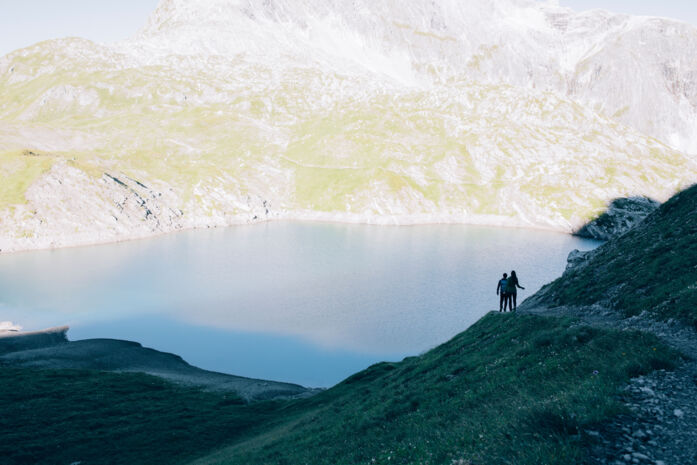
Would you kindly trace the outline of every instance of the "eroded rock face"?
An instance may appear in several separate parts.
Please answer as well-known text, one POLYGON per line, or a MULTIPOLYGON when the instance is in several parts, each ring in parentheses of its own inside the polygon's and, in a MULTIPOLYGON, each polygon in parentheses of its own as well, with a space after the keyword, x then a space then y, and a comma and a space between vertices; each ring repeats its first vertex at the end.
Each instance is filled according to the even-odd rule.
POLYGON ((566 270, 587 263, 588 258, 590 258, 592 251, 581 251, 577 249, 573 249, 567 257, 567 263, 566 270))
POLYGON ((608 240, 621 235, 631 229, 659 207, 659 203, 651 199, 644 197, 631 197, 612 200, 606 212, 584 226, 574 234, 578 236, 601 240, 608 240))

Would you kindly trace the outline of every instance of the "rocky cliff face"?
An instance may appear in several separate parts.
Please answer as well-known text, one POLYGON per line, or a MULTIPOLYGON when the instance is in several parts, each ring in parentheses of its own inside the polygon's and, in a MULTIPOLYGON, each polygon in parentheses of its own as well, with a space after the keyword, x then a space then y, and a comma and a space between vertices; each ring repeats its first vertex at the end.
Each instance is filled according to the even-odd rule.
POLYGON ((581 237, 591 238, 601 240, 608 240, 623 234, 638 224, 651 213, 657 209, 660 204, 654 200, 643 197, 630 197, 632 198, 616 199, 611 202, 607 210, 598 217, 582 227, 575 234, 581 237))
POLYGON ((0 247, 3 251, 117 240, 192 227, 215 226, 277 218, 304 218, 381 223, 456 222, 538 227, 572 231, 595 215, 613 198, 642 194, 662 201, 697 178, 694 142, 697 132, 697 62, 690 50, 697 48, 697 29, 679 22, 652 18, 636 18, 599 11, 583 13, 526 0, 452 2, 334 1, 303 0, 201 1, 163 0, 140 34, 120 44, 105 46, 78 39, 47 41, 0 58, 0 247))

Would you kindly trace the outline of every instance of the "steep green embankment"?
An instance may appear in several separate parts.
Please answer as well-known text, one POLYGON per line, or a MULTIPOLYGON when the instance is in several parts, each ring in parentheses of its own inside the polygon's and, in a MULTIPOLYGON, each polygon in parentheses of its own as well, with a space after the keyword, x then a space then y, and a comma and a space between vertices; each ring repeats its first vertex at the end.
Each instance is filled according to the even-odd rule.
POLYGON ((0 441, 0 455, 8 464, 23 463, 182 463, 225 446, 230 446, 198 463, 374 463, 446 463, 460 458, 477 463, 581 463, 586 455, 584 429, 616 414, 621 407, 613 396, 630 377, 670 366, 676 355, 649 336, 637 333, 617 333, 576 326, 569 320, 512 314, 490 314, 465 332, 422 356, 409 358, 399 363, 379 363, 311 399, 282 403, 242 404, 239 398, 180 388, 161 380, 143 375, 74 371, 46 371, 0 367, 0 431, 6 440, 0 441))
POLYGON ((138 373, 113 373, 77 370, 46 370, 0 366, 0 463, 5 465, 36 464, 134 464, 179 463, 197 456, 204 450, 219 446, 244 431, 249 433, 269 416, 255 405, 248 406, 238 397, 230 394, 208 393, 192 388, 181 388, 160 378, 138 373))
POLYGON ((546 286, 534 297, 535 302, 546 305, 584 305, 601 304, 630 315, 646 312, 660 319, 676 318, 687 324, 697 328, 697 184, 674 196, 638 226, 622 236, 602 246, 584 263, 565 272, 562 277, 546 286))
POLYGON ((585 458, 585 428, 607 419, 618 412, 620 406, 612 396, 630 377, 659 368, 670 367, 672 354, 652 337, 637 333, 617 333, 576 326, 569 320, 522 315, 490 314, 450 341, 419 357, 409 358, 400 363, 381 363, 355 375, 333 388, 311 399, 288 407, 288 422, 263 434, 196 462, 200 464, 238 463, 311 463, 315 464, 394 463, 479 463, 554 464, 582 463, 585 458))

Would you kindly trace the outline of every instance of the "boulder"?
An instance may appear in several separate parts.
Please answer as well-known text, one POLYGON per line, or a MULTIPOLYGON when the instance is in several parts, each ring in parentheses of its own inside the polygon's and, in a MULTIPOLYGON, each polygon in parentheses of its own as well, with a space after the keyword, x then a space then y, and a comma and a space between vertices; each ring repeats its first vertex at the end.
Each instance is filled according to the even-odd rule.
POLYGON ((586 224, 574 234, 578 236, 600 240, 608 240, 620 236, 628 231, 641 222, 645 218, 659 207, 661 204, 647 197, 631 197, 616 199, 612 201, 605 212, 595 219, 586 224))

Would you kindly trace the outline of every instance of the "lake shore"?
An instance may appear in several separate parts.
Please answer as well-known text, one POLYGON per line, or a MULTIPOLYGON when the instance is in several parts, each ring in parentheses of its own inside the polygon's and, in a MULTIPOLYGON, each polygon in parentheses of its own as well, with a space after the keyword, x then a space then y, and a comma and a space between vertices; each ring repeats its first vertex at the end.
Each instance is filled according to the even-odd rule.
POLYGON ((555 232, 570 234, 584 223, 579 220, 573 222, 544 220, 538 221, 510 216, 493 215, 441 214, 418 214, 384 215, 378 214, 366 215, 341 212, 332 213, 305 211, 307 212, 282 212, 265 215, 222 215, 214 217, 199 218, 169 225, 159 224, 157 228, 133 229, 126 234, 109 228, 103 229, 94 229, 98 224, 80 226, 88 230, 77 233, 74 226, 69 230, 52 230, 41 236, 15 236, 8 234, 0 236, 0 255, 42 250, 49 250, 109 244, 153 238, 180 232, 261 224, 272 222, 300 222, 399 227, 430 225, 460 225, 524 229, 555 232))
POLYGON ((307 386, 327 387, 379 360, 395 360, 426 351, 472 324, 487 311, 499 307, 495 287, 502 273, 515 269, 521 277, 521 299, 561 273, 572 249, 589 250, 598 243, 556 232, 458 225, 422 225, 395 227, 276 221, 263 224, 182 232, 153 239, 98 246, 23 253, 0 257, 0 310, 3 319, 11 320, 29 330, 69 324, 74 339, 110 338, 137 341, 146 346, 183 356, 189 362, 204 369, 262 379, 279 379, 307 386), (253 357, 238 357, 243 352, 253 357))
POLYGON ((130 372, 143 373, 159 377, 177 384, 200 388, 206 390, 233 392, 246 401, 301 398, 313 395, 322 390, 306 388, 295 384, 255 379, 208 371, 189 365, 179 356, 146 348, 135 342, 111 339, 93 339, 69 341, 67 337, 68 327, 64 326, 40 331, 16 331, 0 333, 0 364, 11 367, 31 368, 45 370, 92 370, 123 373, 130 372))

